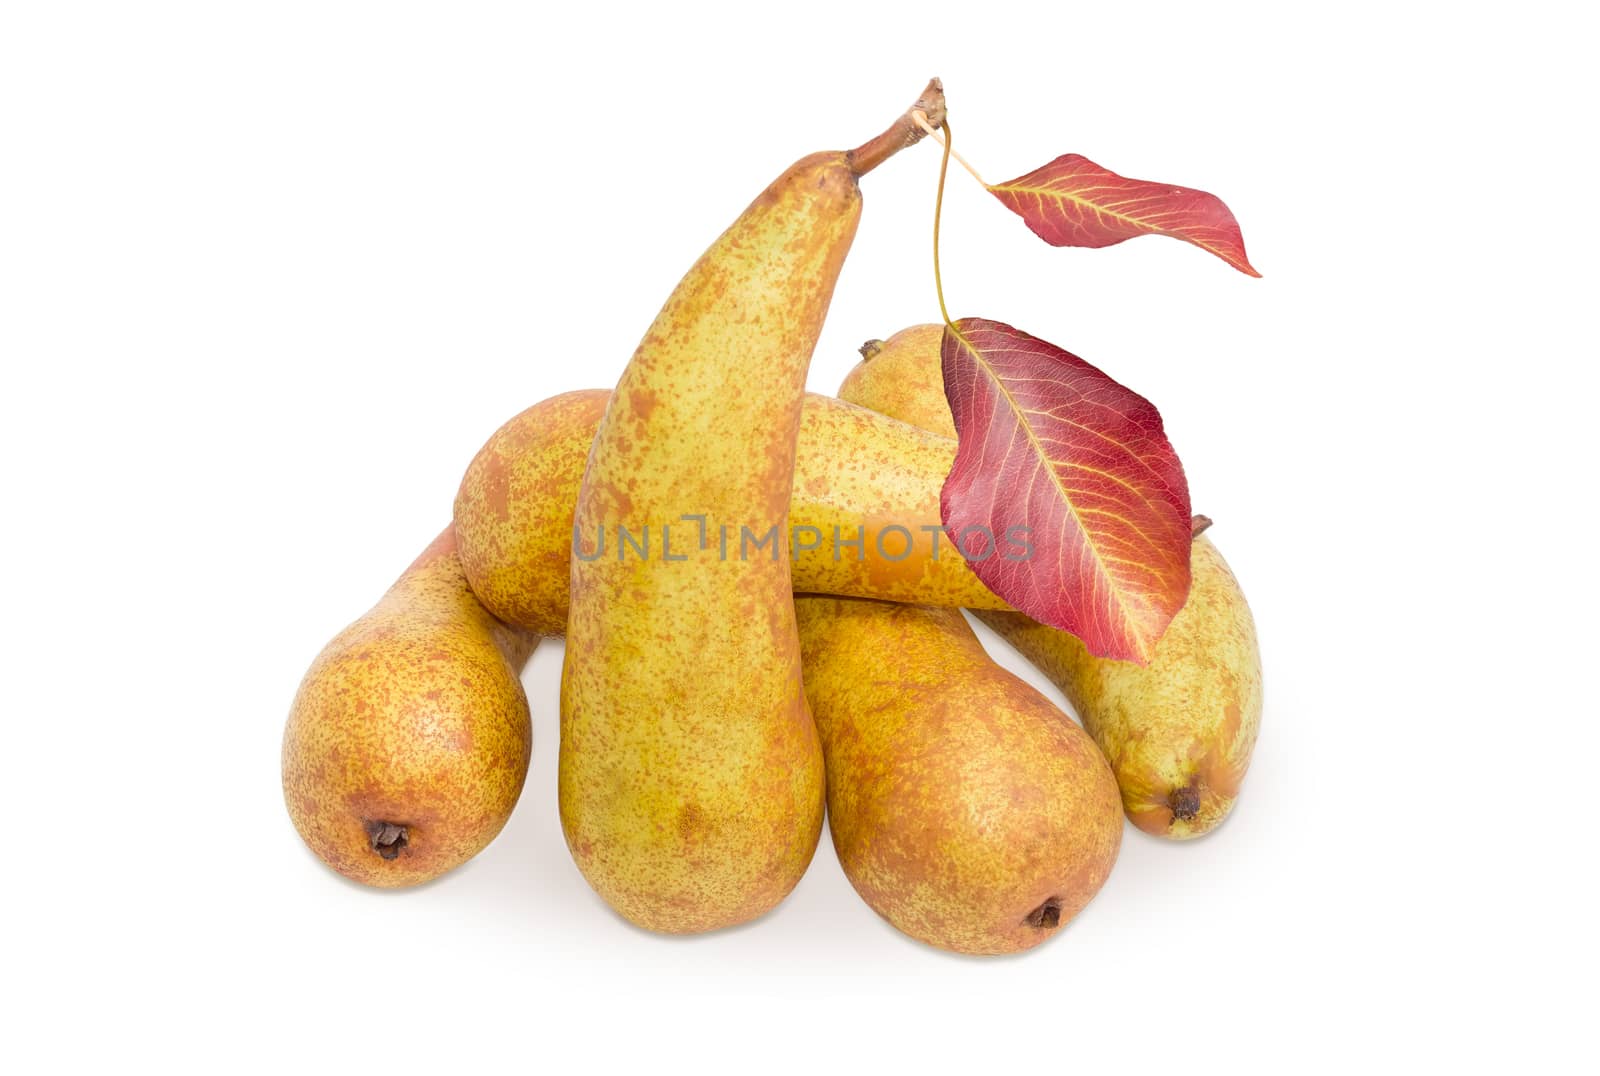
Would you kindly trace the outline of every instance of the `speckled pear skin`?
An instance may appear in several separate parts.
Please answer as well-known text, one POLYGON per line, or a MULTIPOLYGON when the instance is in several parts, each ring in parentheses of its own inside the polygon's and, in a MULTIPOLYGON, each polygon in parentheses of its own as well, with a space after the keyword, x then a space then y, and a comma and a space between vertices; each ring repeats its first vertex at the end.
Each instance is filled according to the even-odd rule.
POLYGON ((543 637, 565 635, 569 603, 569 581, 575 507, 587 456, 611 395, 606 389, 572 391, 534 404, 503 424, 476 454, 464 474, 455 502, 454 517, 460 561, 470 586, 486 609, 502 621, 543 637))
POLYGON ((576 524, 583 543, 574 551, 561 701, 559 796, 564 833, 577 866, 599 895, 629 921, 653 931, 692 934, 746 922, 771 909, 795 886, 814 853, 823 815, 823 756, 803 694, 786 533, 806 373, 834 286, 860 219, 861 197, 847 154, 823 153, 800 160, 766 189, 688 271, 629 361, 597 431, 577 497, 576 524), (673 561, 663 555, 583 557, 621 524, 634 534, 671 524, 673 561), (721 556, 720 528, 727 526, 737 544, 744 526, 758 536, 777 526, 773 555, 721 556), (686 515, 705 515, 708 539, 703 547, 686 515))
MULTIPOLYGON (((1258 733, 1263 703, 1262 670, 1254 622, 1242 589, 1218 550, 1206 535, 1193 543, 1191 592, 1146 666, 1093 657, 1074 635, 1038 624, 1016 611, 976 613, 1059 686, 1114 767, 1128 819, 1144 831, 1174 840, 1198 837, 1218 826, 1235 804, 1258 733)), ((943 326, 923 324, 865 346, 866 359, 850 372, 840 394, 931 431, 954 435, 954 425, 943 389, 939 349, 943 326)))
MULTIPOLYGON (((934 556, 934 534, 940 530, 939 491, 953 461, 954 442, 878 413, 824 396, 808 394, 804 400, 790 503, 792 582, 797 591, 851 595, 930 605, 1006 608, 977 578, 945 539, 934 556), (846 539, 862 538, 865 556, 841 544, 835 557, 834 534, 846 539)), ((455 523, 462 566, 476 595, 497 618, 540 636, 557 636, 566 632, 569 564, 575 505, 586 458, 611 393, 585 389, 550 398, 523 411, 495 432, 466 469, 455 504, 455 523)))
POLYGON ((941 354, 944 327, 942 323, 912 326, 897 333, 887 341, 871 340, 861 347, 863 360, 849 371, 840 387, 839 396, 919 428, 951 438, 958 436, 944 388, 941 354))
POLYGON ((1117 859, 1123 823, 1115 780, 1094 742, 1055 705, 989 658, 959 610, 906 606, 856 599, 805 596, 796 598, 808 698, 821 736, 826 761, 829 826, 842 868, 864 900, 900 931, 931 945, 967 954, 1003 954, 1029 949, 1055 935, 1099 890, 1117 859))
POLYGON ((453 531, 448 529, 413 563, 373 609, 334 638, 311 664, 292 705, 283 741, 282 770, 285 799, 293 823, 309 847, 333 869, 357 881, 381 887, 413 886, 440 876, 479 853, 503 827, 517 801, 528 770, 532 737, 529 710, 519 675, 537 640, 499 623, 475 600, 457 562, 453 531))
POLYGON ((1038 624, 1020 613, 984 611, 977 614, 1060 687, 1112 762, 1129 820, 1148 833, 1172 839, 1196 838, 1217 827, 1234 807, 1257 738, 1263 702, 1261 667, 1254 622, 1235 576, 1207 535, 1193 540, 1191 593, 1161 639, 1148 666, 1095 658, 1071 634, 1038 624))

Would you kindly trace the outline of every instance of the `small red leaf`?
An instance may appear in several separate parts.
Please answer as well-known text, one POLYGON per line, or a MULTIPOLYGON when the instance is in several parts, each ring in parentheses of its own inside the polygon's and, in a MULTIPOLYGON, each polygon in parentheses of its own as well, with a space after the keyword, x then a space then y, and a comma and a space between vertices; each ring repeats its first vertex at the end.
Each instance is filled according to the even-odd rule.
POLYGON ((990 589, 1032 618, 1078 635, 1093 655, 1144 662, 1187 596, 1190 582, 1191 505, 1182 466, 1166 437, 1155 406, 1078 357, 1002 323, 968 317, 945 329, 941 351, 944 383, 959 437, 956 459, 941 493, 941 518, 975 573, 990 589))
POLYGON ((1210 252, 1250 276, 1261 276, 1247 260, 1239 225, 1228 207, 1216 196, 1198 190, 1121 177, 1076 154, 1067 154, 1024 176, 987 188, 1005 205, 1020 216, 1035 233, 1053 246, 1106 247, 1143 234, 1159 234, 1181 239, 1210 252))

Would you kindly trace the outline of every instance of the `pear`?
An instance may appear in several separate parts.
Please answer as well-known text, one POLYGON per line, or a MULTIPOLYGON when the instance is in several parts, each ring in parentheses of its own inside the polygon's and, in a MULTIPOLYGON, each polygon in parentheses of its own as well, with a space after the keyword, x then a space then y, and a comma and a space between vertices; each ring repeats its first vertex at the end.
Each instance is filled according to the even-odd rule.
MULTIPOLYGON (((955 443, 873 411, 824 396, 807 394, 803 404, 790 502, 791 585, 798 591, 870 597, 928 605, 1009 608, 976 578, 949 541, 933 545, 940 531, 939 490, 953 463, 955 443)), ((488 610, 503 621, 543 637, 565 633, 575 505, 587 454, 611 393, 587 389, 551 398, 522 411, 493 434, 466 469, 455 504, 455 525, 462 566, 473 589, 488 610)), ((616 533, 606 533, 606 557, 618 556, 616 533)), ((697 537, 692 523, 672 537, 697 537)))
POLYGON ((336 636, 311 664, 291 707, 282 748, 283 790, 292 822, 308 846, 332 868, 357 881, 380 887, 410 886, 436 878, 479 853, 500 832, 518 798, 528 770, 532 737, 528 704, 518 676, 537 639, 495 621, 474 598, 457 561, 453 530, 448 528, 413 563, 373 609, 336 636))
POLYGON ((1203 835, 1221 823, 1236 802, 1258 732, 1263 700, 1259 649, 1253 620, 1235 576, 1207 534, 1192 542, 1190 595, 1159 641, 1147 666, 1093 657, 1075 636, 1037 623, 1017 612, 982 611, 975 613, 1059 686, 1108 757, 1116 773, 1127 817, 1142 830, 1169 839, 1186 839, 1203 835))
POLYGON ((896 928, 933 946, 969 954, 1000 954, 1028 949, 1052 937, 1095 895, 1109 874, 1119 849, 1122 826, 1116 782, 1094 742, 1048 699, 991 660, 959 610, 914 607, 856 599, 805 596, 796 598, 807 696, 822 739, 826 770, 829 827, 842 868, 863 899, 896 928))
POLYGON ((941 353, 944 325, 935 323, 912 326, 897 333, 888 340, 870 340, 859 349, 863 359, 848 372, 840 387, 839 396, 919 428, 953 438, 958 435, 944 389, 941 353))
MULTIPOLYGON (((1193 543, 1191 592, 1145 666, 1093 657, 1074 635, 1036 623, 1016 611, 979 610, 976 614, 1049 677, 1062 691, 1112 764, 1128 818, 1144 831, 1174 840, 1199 836, 1215 828, 1233 808, 1256 741, 1263 704, 1261 660, 1253 617, 1237 580, 1208 536, 1198 536, 1193 543)), ((955 429, 943 388, 939 349, 944 327, 923 324, 863 346, 863 361, 848 374, 840 395, 931 431, 954 435, 955 429)))
POLYGON ((463 572, 477 597, 496 618, 543 637, 562 636, 566 627, 575 505, 587 455, 611 395, 607 390, 573 391, 538 402, 504 423, 475 455, 464 475, 454 504, 454 525, 463 572))
MULTIPOLYGON (((651 930, 680 933, 708 931, 753 919, 776 905, 795 885, 813 856, 823 814, 823 757, 803 693, 786 527, 807 367, 862 210, 858 178, 920 134, 909 110, 894 126, 856 151, 815 153, 791 166, 762 193, 688 271, 633 354, 600 421, 577 496, 561 711, 559 798, 564 833, 576 864, 597 893, 627 920, 651 930), (603 535, 616 543, 610 556, 595 553, 603 535)), ((943 121, 943 94, 935 81, 916 106, 936 124, 943 121)))

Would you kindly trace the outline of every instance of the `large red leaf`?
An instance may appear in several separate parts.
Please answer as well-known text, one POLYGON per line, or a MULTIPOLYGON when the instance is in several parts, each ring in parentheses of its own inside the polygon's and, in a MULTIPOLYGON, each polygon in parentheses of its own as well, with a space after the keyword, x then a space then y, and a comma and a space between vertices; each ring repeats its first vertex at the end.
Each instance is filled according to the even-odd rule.
POLYGON ((1045 241, 1055 246, 1104 247, 1144 234, 1159 234, 1181 239, 1209 251, 1248 275, 1261 276, 1247 260, 1239 224, 1222 200, 1204 191, 1121 177, 1076 154, 1067 154, 1024 176, 987 188, 1045 241))
POLYGON ((1190 583, 1191 514, 1185 475, 1154 406, 1083 360, 1005 324, 968 317, 946 327, 942 345, 943 379, 959 437, 956 460, 941 493, 942 520, 976 574, 990 589, 1032 618, 1078 635, 1093 655, 1144 662, 1187 596, 1190 583))

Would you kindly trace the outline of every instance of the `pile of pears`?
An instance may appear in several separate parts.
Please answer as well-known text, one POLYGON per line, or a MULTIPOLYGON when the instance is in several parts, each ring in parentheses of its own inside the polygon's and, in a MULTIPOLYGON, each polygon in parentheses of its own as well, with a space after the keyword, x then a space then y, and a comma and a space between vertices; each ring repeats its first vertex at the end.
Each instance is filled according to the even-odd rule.
POLYGON ((941 488, 956 453, 956 432, 941 382, 940 325, 917 326, 869 344, 834 398, 805 393, 807 370, 862 209, 859 179, 943 120, 944 100, 936 79, 904 117, 855 151, 808 155, 777 178, 704 253, 674 290, 611 390, 574 391, 533 405, 497 430, 466 468, 451 522, 370 611, 334 638, 310 666, 291 708, 282 748, 284 798, 299 835, 335 871, 376 887, 412 886, 443 875, 481 851, 507 823, 528 774, 533 737, 520 671, 541 638, 566 638, 560 702, 559 811, 575 865, 615 912, 651 931, 694 934, 750 921, 779 904, 809 866, 826 816, 842 868, 867 905, 904 933, 945 950, 986 955, 1027 950, 1057 933, 1101 888, 1119 852, 1124 819, 1160 838, 1189 839, 1217 827, 1234 804, 1255 740, 1263 700, 1255 629, 1240 587, 1212 542, 1196 530, 1191 594, 1145 666, 1094 658, 1073 635, 1031 621, 988 590, 939 536, 941 488), (1064 691, 1083 726, 988 656, 960 610, 971 609, 1064 691))

